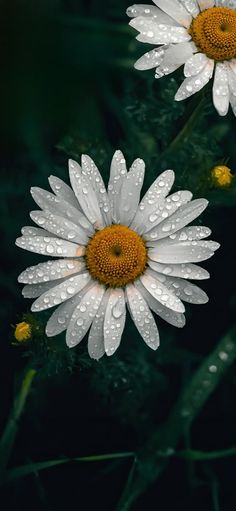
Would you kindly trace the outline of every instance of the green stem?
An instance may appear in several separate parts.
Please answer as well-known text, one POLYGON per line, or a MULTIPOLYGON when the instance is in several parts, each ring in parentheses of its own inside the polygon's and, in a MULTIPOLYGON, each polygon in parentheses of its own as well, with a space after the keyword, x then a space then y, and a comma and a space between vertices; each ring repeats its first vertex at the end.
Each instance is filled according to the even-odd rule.
POLYGON ((166 467, 170 458, 174 453, 181 437, 186 429, 192 422, 200 412, 207 400, 220 382, 226 371, 232 364, 236 358, 236 329, 235 328, 223 337, 211 354, 208 356, 197 370, 187 388, 183 390, 166 423, 160 426, 140 452, 137 455, 137 459, 136 472, 134 476, 132 485, 129 488, 129 492, 124 491, 120 501, 117 507, 117 511, 129 511, 134 503, 160 475, 166 467))
POLYGON ((232 456, 236 456, 236 446, 220 450, 210 452, 206 452, 202 451, 187 449, 189 450, 180 451, 176 453, 176 456, 181 457, 185 459, 196 461, 204 461, 218 459, 232 456))
POLYGON ((18 429, 19 421, 25 406, 26 400, 30 391, 33 379, 36 373, 36 371, 32 369, 29 369, 26 374, 23 380, 18 396, 17 396, 11 413, 0 441, 0 480, 4 475, 11 453, 15 440, 18 429))

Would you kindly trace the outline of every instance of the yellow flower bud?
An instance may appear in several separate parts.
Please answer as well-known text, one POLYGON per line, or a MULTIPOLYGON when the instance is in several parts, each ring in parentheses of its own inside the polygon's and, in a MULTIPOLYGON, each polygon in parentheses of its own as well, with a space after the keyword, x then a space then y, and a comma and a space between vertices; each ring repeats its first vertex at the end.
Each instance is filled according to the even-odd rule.
POLYGON ((226 166, 222 165, 217 165, 219 166, 216 166, 212 169, 211 174, 212 181, 215 187, 219 187, 219 188, 223 187, 227 187, 231 185, 234 176, 233 175, 230 168, 226 166))
POLYGON ((23 342, 27 340, 31 337, 31 328, 30 324, 24 321, 22 322, 17 324, 15 330, 14 335, 17 341, 19 342, 23 342))

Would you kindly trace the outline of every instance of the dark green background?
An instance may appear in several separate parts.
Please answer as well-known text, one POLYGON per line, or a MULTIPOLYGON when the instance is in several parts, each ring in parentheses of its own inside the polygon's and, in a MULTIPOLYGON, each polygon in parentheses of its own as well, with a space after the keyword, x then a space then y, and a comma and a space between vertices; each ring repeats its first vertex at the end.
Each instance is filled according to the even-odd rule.
MULTIPOLYGON (((174 94, 182 79, 182 70, 157 82, 152 71, 142 73, 133 70, 133 63, 145 50, 145 45, 135 42, 134 31, 128 28, 125 12, 130 2, 123 0, 6 0, 0 2, 0 166, 1 170, 0 203, 1 245, 1 368, 0 373, 1 425, 3 429, 26 366, 35 366, 38 371, 24 414, 10 462, 11 466, 65 456, 76 456, 137 450, 167 417, 180 391, 187 386, 194 370, 235 322, 236 295, 235 290, 235 250, 234 246, 236 193, 234 181, 229 190, 214 189, 209 175, 213 166, 227 161, 234 173, 236 166, 235 119, 231 113, 225 118, 220 118, 211 106, 211 87, 184 103, 174 103, 174 94), (30 185, 48 188, 47 177, 54 173, 68 182, 67 169, 68 156, 79 159, 81 153, 87 153, 94 158, 107 182, 111 157, 117 147, 123 150, 130 165, 136 156, 146 160, 145 190, 162 170, 173 168, 176 172, 176 189, 187 188, 192 190, 195 197, 206 196, 211 202, 201 221, 212 229, 214 238, 223 245, 214 258, 205 264, 212 278, 201 285, 209 293, 210 303, 204 306, 187 306, 187 326, 180 331, 159 320, 162 347, 155 353, 148 350, 129 320, 127 324, 121 347, 115 356, 97 363, 88 359, 85 340, 77 350, 67 351, 63 336, 46 342, 43 336, 24 348, 12 345, 15 324, 29 311, 30 303, 22 298, 17 276, 25 267, 44 259, 20 250, 14 243, 22 226, 32 224, 27 213, 35 207, 29 193, 30 185)), ((125 486, 131 465, 131 460, 70 464, 30 476, 3 488, 2 499, 7 499, 2 509, 25 510, 101 509, 113 511, 125 486)), ((176 457, 157 481, 132 508, 137 511, 145 509, 164 511, 171 508, 181 511, 204 509, 211 511, 229 511, 235 508, 235 457, 200 463, 193 465, 176 457)), ((235 401, 236 385, 235 368, 231 367, 183 439, 180 448, 215 450, 235 445, 236 422, 235 401)), ((48 314, 41 314, 40 320, 44 325, 48 314)))

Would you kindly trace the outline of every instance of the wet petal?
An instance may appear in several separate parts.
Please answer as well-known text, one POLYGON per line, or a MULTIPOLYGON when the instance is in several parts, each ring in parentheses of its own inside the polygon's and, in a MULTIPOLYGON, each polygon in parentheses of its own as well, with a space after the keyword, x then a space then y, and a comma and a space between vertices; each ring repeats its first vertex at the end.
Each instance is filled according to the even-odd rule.
POLYGON ((26 237, 39 236, 46 237, 51 236, 51 233, 43 229, 32 226, 26 226, 21 229, 21 231, 22 235, 26 237))
POLYGON ((55 194, 56 195, 63 200, 64 200, 70 204, 74 207, 80 210, 80 207, 75 195, 73 191, 64 181, 59 178, 55 176, 52 175, 48 178, 51 188, 55 194))
POLYGON ((134 4, 134 5, 128 8, 126 12, 128 16, 132 18, 135 17, 142 16, 149 17, 153 17, 155 18, 157 23, 161 24, 162 23, 169 25, 176 25, 176 21, 174 20, 164 12, 158 8, 152 5, 142 4, 134 4))
POLYGON ((216 64, 213 88, 213 102, 216 109, 220 116, 224 116, 227 114, 229 107, 229 102, 230 96, 228 80, 228 75, 227 71, 228 65, 220 62, 216 64))
POLYGON ((185 77, 190 77, 195 76, 201 72, 207 63, 208 62, 208 58, 205 54, 201 53, 195 53, 197 54, 191 56, 186 62, 184 68, 184 73, 185 77))
POLYGON ((188 41, 192 38, 184 27, 166 25, 164 24, 157 24, 155 20, 147 17, 139 16, 139 17, 132 19, 129 24, 138 31, 141 33, 137 37, 137 41, 153 44, 159 44, 178 43, 188 41))
MULTIPOLYGON (((196 226, 191 226, 185 227, 172 234, 167 238, 163 238, 163 243, 168 240, 168 244, 175 243, 178 241, 192 241, 205 239, 205 238, 210 236, 211 232, 210 228, 203 226, 200 225, 196 226)), ((160 247, 160 241, 148 241, 147 244, 148 247, 156 247, 158 244, 160 247)))
POLYGON ((196 265, 190 263, 188 264, 172 264, 158 263, 149 259, 148 265, 149 263, 150 268, 156 271, 165 275, 170 275, 176 277, 198 280, 208 279, 210 276, 208 272, 204 269, 196 265))
POLYGON ((189 202, 192 198, 192 193, 188 191, 184 190, 185 191, 179 191, 171 195, 156 208, 150 207, 150 212, 146 220, 144 232, 144 238, 149 240, 156 235, 156 228, 163 220, 168 218, 176 212, 180 207, 189 202))
POLYGON ((48 281, 52 281, 63 278, 82 271, 85 267, 85 263, 83 260, 69 259, 60 259, 55 261, 51 260, 44 263, 40 263, 35 266, 32 266, 28 268, 19 275, 18 279, 19 283, 32 284, 42 283, 48 281))
POLYGON ((198 304, 204 304, 208 302, 209 298, 203 290, 197 286, 192 284, 185 280, 180 278, 171 278, 167 276, 164 281, 166 286, 174 291, 177 296, 182 300, 189 303, 198 304))
POLYGON ((70 242, 56 238, 48 237, 34 236, 30 237, 26 236, 21 237, 16 239, 16 245, 23 249, 44 255, 56 257, 60 256, 69 257, 79 257, 85 254, 85 248, 70 242))
POLYGON ((83 175, 82 170, 78 163, 72 160, 69 160, 69 172, 71 184, 75 194, 82 210, 89 221, 98 228, 104 227, 104 221, 101 213, 96 194, 89 180, 83 175))
POLYGON ((82 174, 84 174, 90 182, 97 196, 99 206, 104 220, 106 225, 111 224, 112 219, 111 210, 111 206, 109 201, 107 192, 101 175, 97 167, 92 159, 87 155, 82 155, 81 161, 82 169, 82 174))
POLYGON ((130 225, 135 214, 139 203, 141 190, 143 183, 145 168, 145 163, 140 159, 136 159, 133 163, 122 185, 120 196, 119 213, 120 223, 126 225, 130 225))
POLYGON ((213 245, 209 242, 205 241, 194 241, 190 242, 178 242, 175 244, 168 244, 165 246, 163 245, 159 247, 149 249, 148 255, 150 259, 154 261, 166 264, 178 264, 196 262, 200 262, 206 260, 211 257, 214 253, 214 249, 220 248, 218 244, 213 245))
POLYGON ((190 25, 192 21, 192 17, 190 14, 180 2, 176 0, 153 0, 156 5, 181 25, 182 25, 188 28, 190 25))
POLYGON ((162 63, 164 57, 165 49, 169 47, 164 45, 157 48, 156 48, 146 53, 135 62, 134 67, 138 70, 146 70, 154 68, 162 63))
POLYGON ((61 333, 67 329, 72 315, 75 308, 80 302, 87 288, 87 285, 82 291, 73 297, 59 305, 53 313, 47 323, 45 333, 49 337, 55 336, 61 333))
POLYGON ((140 281, 136 280, 134 284, 146 301, 151 310, 159 316, 165 321, 174 326, 178 328, 182 328, 186 323, 184 314, 176 312, 166 307, 156 300, 148 291, 142 284, 140 281))
POLYGON ((110 177, 108 187, 108 195, 112 210, 112 216, 114 223, 119 223, 119 209, 120 193, 122 185, 126 178, 127 172, 126 164, 125 159, 121 151, 117 150, 114 154, 111 164, 110 177))
POLYGON ((91 358, 98 360, 105 354, 104 337, 104 324, 105 314, 107 306, 109 295, 109 291, 106 291, 103 297, 102 301, 93 321, 90 331, 88 341, 88 352, 91 358))
POLYGON ((208 62, 199 74, 195 76, 186 78, 185 79, 178 90, 175 96, 175 101, 180 101, 185 99, 191 96, 200 90, 208 83, 212 76, 214 68, 214 61, 209 59, 208 58, 208 62))
POLYGON ((196 17, 199 13, 199 8, 197 0, 181 0, 181 2, 186 9, 192 16, 192 17, 196 17))
POLYGON ((151 349, 156 350, 160 344, 159 335, 158 329, 153 316, 148 305, 142 295, 134 285, 131 284, 126 287, 126 293, 128 301, 129 308, 131 316, 135 324, 137 329, 145 342, 151 349))
POLYGON ((41 211, 34 211, 30 213, 30 216, 34 222, 40 226, 42 226, 49 232, 63 239, 74 242, 79 244, 86 245, 88 241, 88 233, 86 230, 75 224, 73 222, 62 217, 49 212, 45 212, 40 210, 41 211))
POLYGON ((90 276, 87 271, 86 273, 80 274, 74 277, 70 277, 58 285, 54 286, 50 290, 43 293, 33 304, 31 308, 32 312, 37 312, 43 310, 45 310, 61 303, 69 299, 76 294, 87 285, 90 280, 90 276))
POLYGON ((105 288, 99 284, 94 284, 87 292, 83 297, 79 304, 75 308, 70 321, 69 325, 67 329, 66 337, 66 341, 67 345, 71 348, 77 345, 83 339, 91 325, 101 303, 103 296, 105 292, 105 288))
POLYGON ((198 0, 198 3, 201 11, 205 10, 209 8, 214 7, 215 3, 215 0, 198 0))
POLYGON ((106 310, 104 324, 104 342, 106 354, 109 356, 113 355, 119 346, 124 328, 126 316, 126 310, 124 292, 120 287, 116 289, 111 289, 109 292, 109 297, 106 310))
MULTIPOLYGON (((36 298, 41 295, 45 292, 48 291, 54 287, 55 287, 55 283, 51 281, 49 282, 45 282, 37 284, 28 284, 23 287, 22 291, 22 295, 26 298, 33 299, 31 298, 36 298)), ((59 284, 63 282, 65 282, 66 278, 63 278, 58 280, 57 284, 59 284)))
POLYGON ((139 278, 141 282, 151 295, 159 302, 163 305, 177 312, 183 313, 185 309, 182 303, 175 294, 175 293, 171 291, 161 282, 153 277, 150 270, 146 270, 146 273, 139 278))

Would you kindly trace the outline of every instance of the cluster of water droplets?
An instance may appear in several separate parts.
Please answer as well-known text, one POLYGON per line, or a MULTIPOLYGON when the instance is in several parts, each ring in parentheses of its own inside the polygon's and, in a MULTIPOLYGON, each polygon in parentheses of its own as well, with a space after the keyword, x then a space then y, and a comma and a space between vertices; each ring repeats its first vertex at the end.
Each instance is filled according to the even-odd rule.
POLYGON ((65 259, 58 259, 60 260, 53 261, 51 260, 44 263, 41 263, 35 266, 30 267, 23 271, 18 278, 19 282, 27 284, 37 284, 43 282, 52 281, 63 278, 69 276, 74 273, 78 273, 85 268, 85 262, 81 260, 65 259))
POLYGON ((68 278, 59 284, 53 287, 48 291, 44 292, 32 305, 32 311, 38 311, 47 309, 59 304, 70 298, 81 290, 87 284, 90 279, 88 272, 72 277, 68 278))
POLYGON ((150 310, 148 306, 141 293, 132 285, 126 286, 126 293, 130 312, 132 317, 139 332, 143 339, 150 348, 155 349, 159 346, 159 335, 156 323, 150 310))

